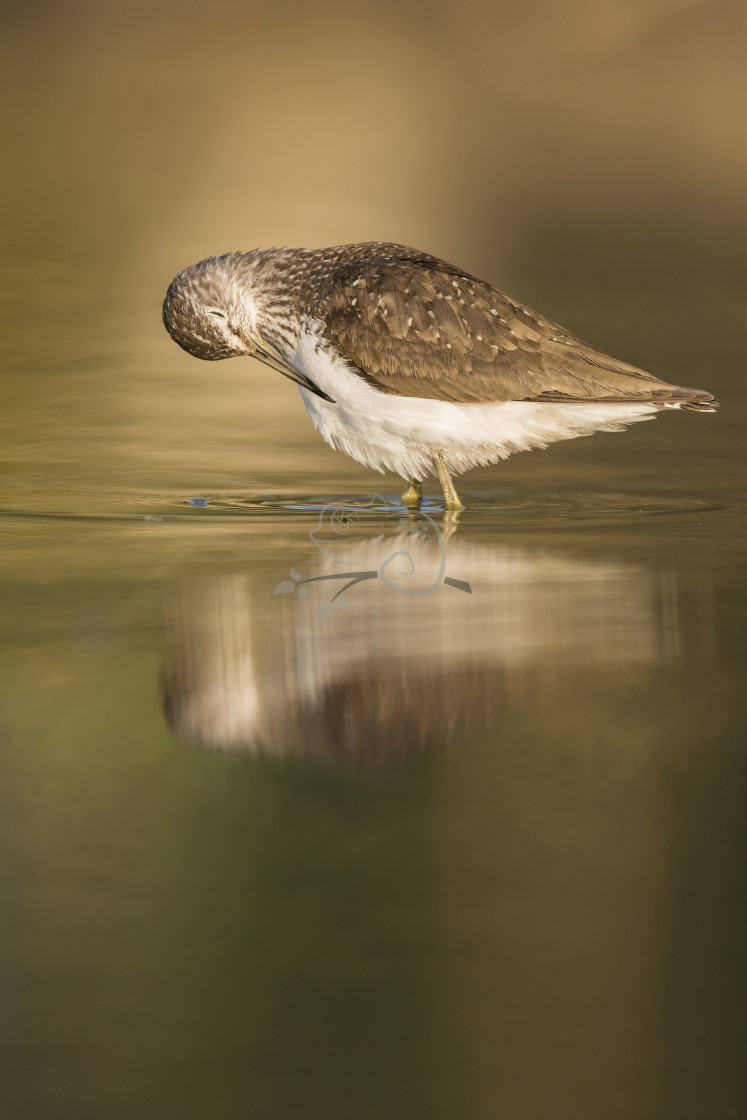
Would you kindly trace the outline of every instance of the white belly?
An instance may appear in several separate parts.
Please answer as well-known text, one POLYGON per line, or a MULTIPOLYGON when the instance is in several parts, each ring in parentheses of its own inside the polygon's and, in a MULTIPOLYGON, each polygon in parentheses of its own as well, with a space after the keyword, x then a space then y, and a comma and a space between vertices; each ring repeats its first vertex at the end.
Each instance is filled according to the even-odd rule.
POLYGON ((620 431, 631 423, 651 418, 662 407, 646 403, 616 404, 565 404, 522 402, 479 404, 458 404, 429 399, 397 396, 380 392, 348 369, 344 361, 331 359, 315 347, 315 340, 308 335, 299 348, 296 364, 336 402, 331 403, 302 388, 300 392, 312 423, 330 445, 376 471, 392 470, 404 478, 422 479, 435 472, 433 453, 441 450, 450 473, 455 475, 473 467, 493 463, 520 451, 545 447, 554 442, 591 434, 597 431, 620 431))

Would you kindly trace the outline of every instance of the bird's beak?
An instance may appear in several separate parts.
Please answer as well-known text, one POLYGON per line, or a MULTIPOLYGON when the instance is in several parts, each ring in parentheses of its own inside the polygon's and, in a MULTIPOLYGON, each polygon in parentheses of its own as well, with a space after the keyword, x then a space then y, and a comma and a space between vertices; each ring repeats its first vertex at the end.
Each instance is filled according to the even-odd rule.
POLYGON ((249 354, 278 372, 295 380, 298 376, 298 373, 292 365, 287 361, 271 343, 263 341, 261 344, 254 343, 249 354))
POLYGON ((255 343, 250 351, 250 355, 256 358, 273 369, 287 377, 304 388, 325 400, 335 403, 332 398, 327 395, 304 374, 295 368, 277 349, 272 343, 263 340, 261 344, 255 343))

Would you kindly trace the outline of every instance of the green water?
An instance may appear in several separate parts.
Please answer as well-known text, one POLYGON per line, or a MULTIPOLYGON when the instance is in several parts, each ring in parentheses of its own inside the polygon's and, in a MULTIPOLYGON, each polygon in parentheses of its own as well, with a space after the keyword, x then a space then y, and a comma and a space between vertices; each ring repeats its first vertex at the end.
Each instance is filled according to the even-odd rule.
MULTIPOLYGON (((586 440, 462 480, 469 507, 447 542, 397 509, 362 507, 357 524, 341 529, 326 505, 366 503, 359 470, 332 454, 293 491, 294 470, 308 446, 291 449, 285 468, 266 468, 272 497, 237 479, 226 493, 224 462, 192 468, 192 449, 166 415, 158 419, 172 448, 139 464, 121 423, 109 458, 94 424, 79 458, 45 464, 45 445, 9 467, 2 530, 2 960, 5 1114, 10 1117, 397 1116, 737 1117, 743 1096, 745 757, 745 527, 728 403, 720 416, 668 416, 625 434, 586 440), (319 619, 343 579, 309 582, 307 597, 273 592, 280 582, 380 568, 400 549, 412 555, 415 584, 364 580, 319 619), (442 583, 420 598, 401 591, 432 587, 443 546, 446 575, 470 585, 469 591, 442 583), (196 494, 213 496, 205 507, 187 505, 196 494), (157 489, 180 471, 185 483, 157 489)), ((91 383, 68 370, 65 396, 91 383)), ((394 503, 396 479, 370 482, 394 503)), ((425 511, 445 530, 434 502, 425 511)))

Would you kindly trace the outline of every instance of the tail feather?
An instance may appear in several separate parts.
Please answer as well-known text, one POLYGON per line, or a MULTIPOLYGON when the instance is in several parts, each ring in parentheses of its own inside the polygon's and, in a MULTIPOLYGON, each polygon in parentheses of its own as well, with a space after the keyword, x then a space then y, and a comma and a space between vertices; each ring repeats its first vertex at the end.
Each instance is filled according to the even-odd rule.
POLYGON ((715 400, 713 395, 703 390, 698 390, 681 387, 677 387, 674 392, 670 393, 666 402, 675 405, 684 410, 696 411, 713 412, 719 407, 719 403, 715 400))
POLYGON ((709 412, 715 412, 719 406, 719 402, 712 400, 710 401, 689 401, 679 405, 683 409, 692 411, 709 412))

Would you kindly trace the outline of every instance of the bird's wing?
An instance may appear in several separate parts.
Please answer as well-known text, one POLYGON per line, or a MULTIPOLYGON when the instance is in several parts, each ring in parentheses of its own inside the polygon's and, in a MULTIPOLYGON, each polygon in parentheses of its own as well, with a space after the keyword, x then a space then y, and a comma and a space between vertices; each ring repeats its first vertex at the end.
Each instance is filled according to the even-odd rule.
POLYGON ((522 401, 585 402, 594 401, 680 403, 687 407, 704 407, 713 398, 705 392, 668 385, 648 373, 606 355, 530 309, 515 302, 491 286, 435 258, 394 255, 364 259, 340 267, 330 279, 322 310, 325 333, 366 380, 379 390, 390 394, 463 403, 522 401))

